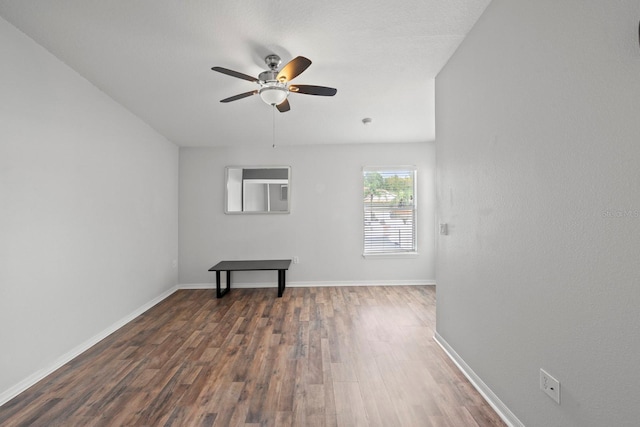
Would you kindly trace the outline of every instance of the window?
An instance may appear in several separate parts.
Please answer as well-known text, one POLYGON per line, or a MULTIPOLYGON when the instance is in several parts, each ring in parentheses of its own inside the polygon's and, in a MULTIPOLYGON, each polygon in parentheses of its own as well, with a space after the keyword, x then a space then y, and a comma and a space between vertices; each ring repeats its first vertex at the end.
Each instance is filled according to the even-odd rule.
POLYGON ((417 210, 416 197, 416 177, 417 171, 415 167, 364 167, 363 172, 364 206, 364 255, 379 255, 413 253, 417 252, 416 237, 416 214, 417 210))

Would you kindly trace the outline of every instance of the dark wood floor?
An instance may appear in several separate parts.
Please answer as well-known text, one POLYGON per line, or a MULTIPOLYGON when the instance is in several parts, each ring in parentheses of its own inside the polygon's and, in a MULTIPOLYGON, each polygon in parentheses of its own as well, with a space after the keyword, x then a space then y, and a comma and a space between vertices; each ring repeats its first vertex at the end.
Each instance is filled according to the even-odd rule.
POLYGON ((216 300, 212 290, 180 290, 162 302, 0 408, 0 426, 98 426, 107 425, 246 426, 495 426, 504 424, 433 340, 435 321, 435 288, 430 286, 391 287, 289 288, 282 298, 276 298, 276 289, 234 289, 224 299, 216 300))

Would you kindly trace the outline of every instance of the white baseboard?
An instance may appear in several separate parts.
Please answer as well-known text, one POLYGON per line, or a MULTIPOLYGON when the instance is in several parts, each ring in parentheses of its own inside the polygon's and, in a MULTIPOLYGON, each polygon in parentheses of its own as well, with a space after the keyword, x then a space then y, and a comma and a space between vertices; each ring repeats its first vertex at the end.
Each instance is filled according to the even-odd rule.
POLYGON ((524 427, 524 425, 493 392, 471 368, 466 363, 450 345, 436 331, 433 338, 441 347, 449 357, 458 367, 476 389, 496 412, 507 425, 511 427, 524 427))
MULTIPOLYGON (((435 281, 431 280, 397 280, 393 281, 309 281, 287 282, 285 287, 337 287, 360 286, 415 286, 436 285, 435 281)), ((273 282, 259 282, 239 283, 233 282, 231 287, 247 289, 254 288, 276 288, 277 284, 273 282)), ((178 285, 178 289, 215 289, 215 283, 197 283, 193 284, 182 284, 178 285)), ((222 280, 222 288, 226 288, 226 282, 222 280)))
POLYGON ((287 287, 329 287, 370 286, 412 286, 435 285, 435 281, 423 280, 384 280, 382 281, 343 281, 339 282, 333 281, 304 281, 287 283, 287 287))
POLYGON ((0 393, 0 406, 12 399, 73 359, 106 337, 122 327, 172 294, 179 288, 175 286, 160 295, 119 320, 110 326, 58 358, 48 366, 35 372, 26 378, 10 388, 0 393))

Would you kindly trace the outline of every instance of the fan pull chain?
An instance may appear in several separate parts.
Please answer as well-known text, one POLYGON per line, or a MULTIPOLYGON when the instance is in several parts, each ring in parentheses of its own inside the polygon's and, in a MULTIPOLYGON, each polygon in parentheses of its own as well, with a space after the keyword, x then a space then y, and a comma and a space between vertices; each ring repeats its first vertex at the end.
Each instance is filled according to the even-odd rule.
POLYGON ((272 121, 273 125, 272 134, 273 135, 272 148, 276 149, 275 138, 275 112, 276 108, 275 103, 272 107, 272 121))

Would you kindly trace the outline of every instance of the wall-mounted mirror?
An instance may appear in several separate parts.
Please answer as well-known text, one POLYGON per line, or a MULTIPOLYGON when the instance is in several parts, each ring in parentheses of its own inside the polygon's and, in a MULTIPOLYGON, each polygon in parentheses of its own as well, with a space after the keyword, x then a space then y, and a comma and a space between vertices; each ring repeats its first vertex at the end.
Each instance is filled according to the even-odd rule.
POLYGON ((225 203, 225 213, 229 214, 244 213, 290 213, 290 198, 291 168, 287 166, 267 166, 237 167, 231 166, 225 168, 226 172, 225 203))

